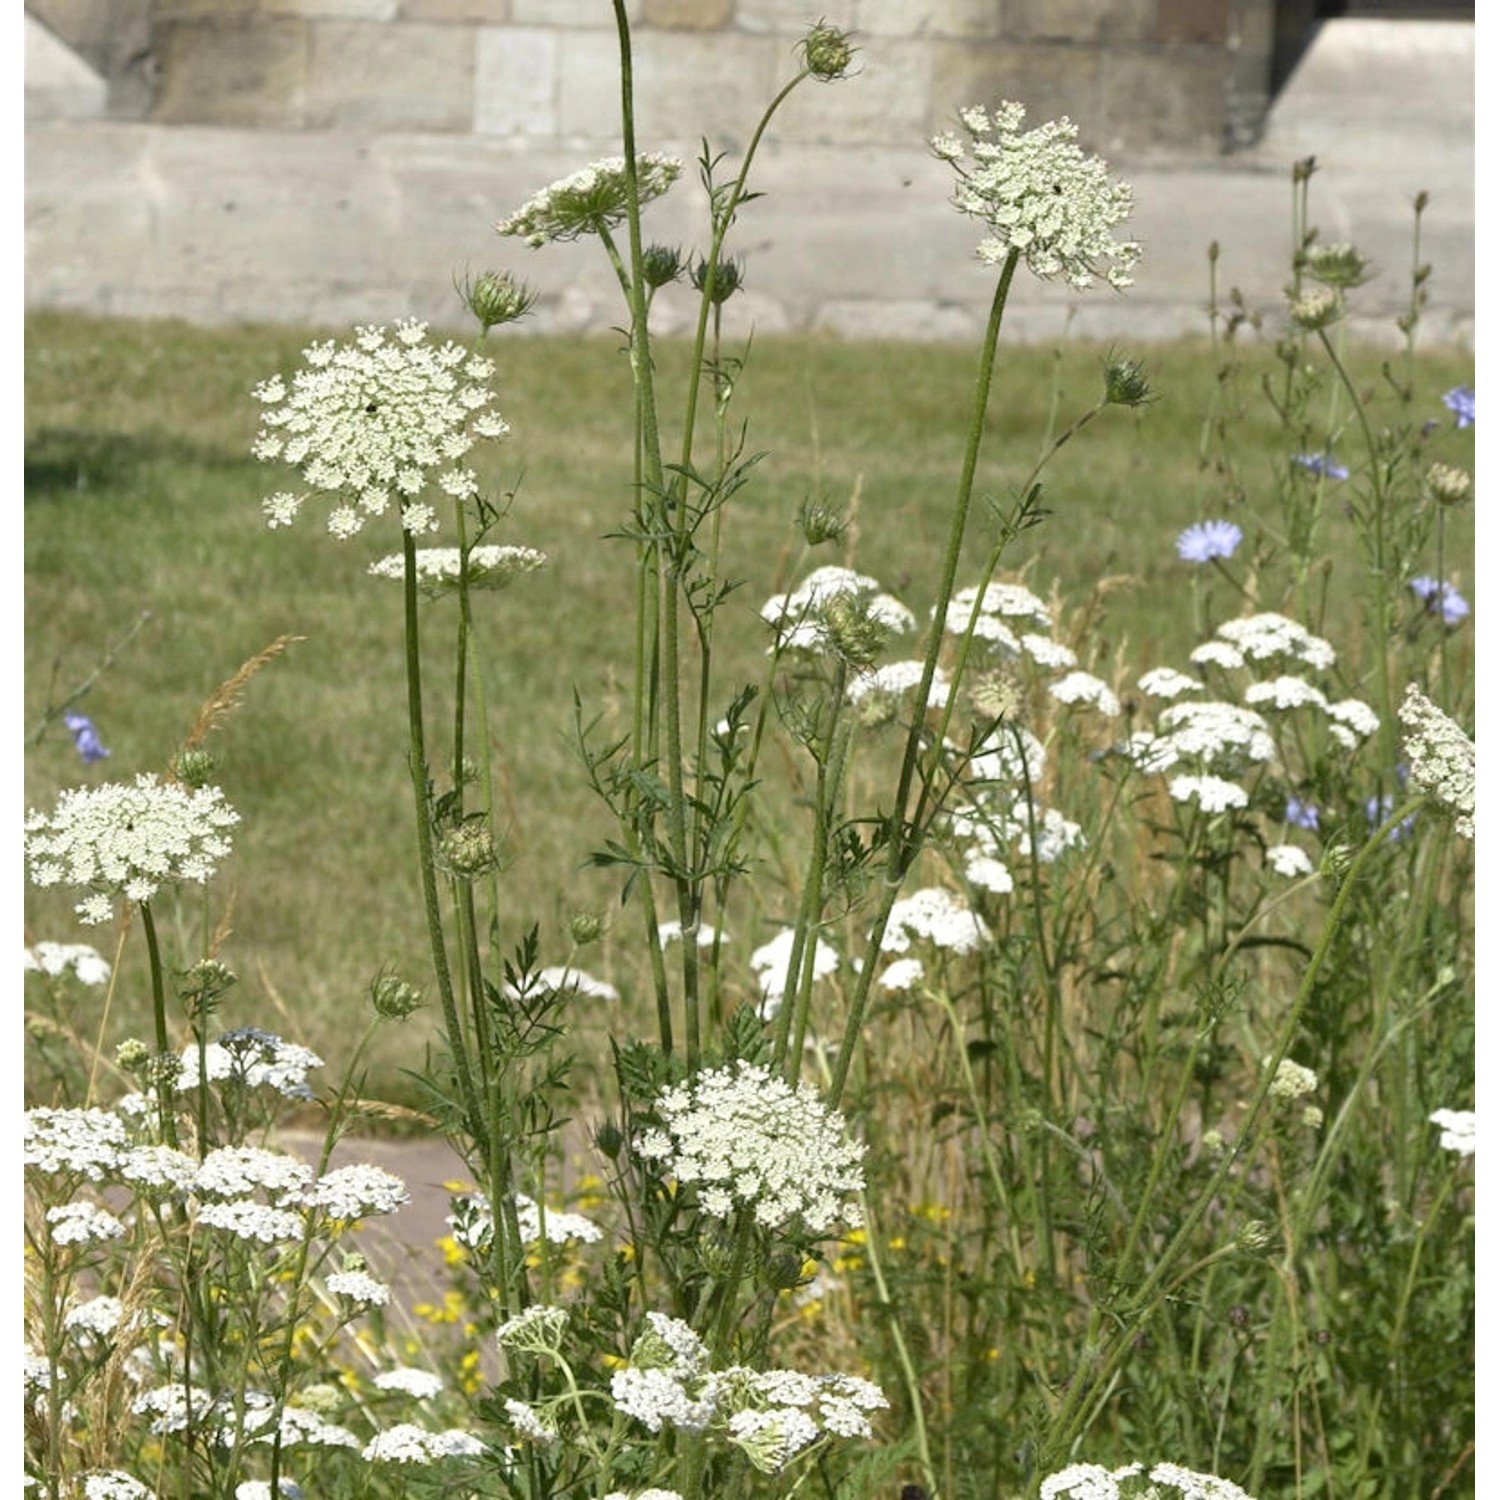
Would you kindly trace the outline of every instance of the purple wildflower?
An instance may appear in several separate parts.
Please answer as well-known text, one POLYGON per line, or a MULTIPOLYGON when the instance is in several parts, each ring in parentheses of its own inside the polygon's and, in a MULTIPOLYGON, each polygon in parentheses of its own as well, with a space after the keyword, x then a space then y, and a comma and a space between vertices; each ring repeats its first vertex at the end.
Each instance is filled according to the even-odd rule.
POLYGON ((1457 386, 1444 393, 1442 399, 1444 403, 1454 414, 1456 427, 1463 428, 1473 425, 1475 418, 1475 388, 1464 386, 1457 386))
POLYGON ((64 724, 74 738, 75 748, 86 763, 98 762, 112 753, 101 741, 96 726, 88 716, 74 711, 67 711, 62 715, 64 724))
POLYGON ((1319 813, 1316 806, 1293 795, 1287 798, 1284 816, 1289 825, 1311 830, 1317 830, 1319 826, 1319 813))
POLYGON ((1456 588, 1445 580, 1440 580, 1425 575, 1410 579, 1410 586, 1429 614, 1441 613, 1444 625, 1455 626, 1470 615, 1470 606, 1456 588))
POLYGON ((1330 454, 1300 453, 1293 455, 1292 462, 1311 471, 1315 474, 1337 480, 1347 480, 1350 474, 1347 467, 1339 463, 1330 454))
POLYGON ((1243 534, 1239 526, 1227 520, 1206 520, 1190 526, 1179 534, 1176 544, 1178 555, 1183 560, 1198 563, 1232 555, 1242 539, 1243 534))
MULTIPOLYGON (((1368 824, 1372 831, 1379 827, 1390 815, 1395 805, 1394 793, 1386 793, 1378 797, 1373 795, 1366 800, 1365 811, 1368 824)), ((1415 824, 1415 813, 1404 818, 1386 834, 1386 842, 1395 841, 1409 836, 1415 824)))

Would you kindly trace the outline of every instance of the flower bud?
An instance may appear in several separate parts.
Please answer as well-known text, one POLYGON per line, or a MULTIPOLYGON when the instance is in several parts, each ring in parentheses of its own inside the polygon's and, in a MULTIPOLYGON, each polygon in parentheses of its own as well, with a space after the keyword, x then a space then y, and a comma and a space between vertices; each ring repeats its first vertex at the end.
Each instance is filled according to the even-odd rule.
POLYGON ((801 45, 804 64, 808 72, 819 81, 835 81, 846 76, 855 52, 848 34, 831 25, 821 21, 808 32, 801 45))
POLYGON ((1295 326, 1307 331, 1314 331, 1325 328, 1338 321, 1343 312, 1343 301, 1337 290, 1330 287, 1318 287, 1304 293, 1292 302, 1289 312, 1290 319, 1295 326))
POLYGON ((647 286, 655 289, 675 281, 681 276, 685 266, 678 248, 653 244, 645 249, 642 256, 642 276, 647 286))
POLYGON ((1425 477, 1427 486, 1434 499, 1444 505, 1458 505, 1469 499, 1472 492, 1472 478, 1467 471, 1458 467, 1434 462, 1429 468, 1425 477))
POLYGON ((171 769, 176 779, 191 789, 199 790, 213 783, 218 769, 216 757, 210 752, 202 750, 184 750, 172 763, 171 769))
POLYGON ((1138 361, 1112 355, 1106 359, 1104 372, 1105 394, 1104 399, 1107 404, 1137 407, 1145 404, 1152 399, 1152 393, 1142 364, 1138 361))
POLYGON ((1346 289, 1358 286, 1369 280, 1374 274, 1374 267, 1351 243, 1338 243, 1325 245, 1312 245, 1302 256, 1303 269, 1307 275, 1329 287, 1346 289))
POLYGON ((803 502, 797 516, 797 524, 810 548, 840 537, 847 531, 848 521, 843 514, 824 501, 811 499, 803 502))
POLYGON ((437 842, 437 858, 447 872, 460 879, 473 880, 496 868, 498 861, 492 832, 483 816, 477 815, 465 819, 460 823, 441 832, 437 842))
POLYGON ((596 912, 582 911, 573 914, 569 920, 569 932, 572 942, 579 947, 585 947, 599 940, 604 930, 603 918, 596 912))
POLYGON ((596 1146, 606 1158, 613 1160, 617 1158, 624 1143, 624 1136, 617 1126, 609 1121, 605 1121, 595 1130, 594 1141, 596 1146))
POLYGON ((515 321, 524 316, 535 302, 536 295, 506 272, 486 272, 471 282, 467 280, 460 289, 460 296, 485 333, 492 327, 515 321))
POLYGON ((423 1004, 420 992, 412 985, 391 972, 382 972, 371 984, 371 1002, 378 1016, 386 1019, 404 1020, 423 1004))
MULTIPOLYGON (((743 286, 743 267, 738 260, 720 260, 713 268, 712 279, 711 301, 719 306, 743 286)), ((692 271, 691 280, 695 290, 703 291, 708 282, 710 268, 707 261, 700 260, 692 271)))
POLYGON ((1243 1253, 1253 1255, 1263 1253, 1272 1243, 1272 1232, 1268 1225, 1258 1220, 1249 1220, 1240 1229, 1234 1238, 1234 1247, 1243 1253))
POLYGON ((116 1051, 116 1061, 120 1068, 129 1073, 135 1073, 143 1068, 152 1055, 150 1048, 139 1039, 127 1039, 118 1044, 116 1051))

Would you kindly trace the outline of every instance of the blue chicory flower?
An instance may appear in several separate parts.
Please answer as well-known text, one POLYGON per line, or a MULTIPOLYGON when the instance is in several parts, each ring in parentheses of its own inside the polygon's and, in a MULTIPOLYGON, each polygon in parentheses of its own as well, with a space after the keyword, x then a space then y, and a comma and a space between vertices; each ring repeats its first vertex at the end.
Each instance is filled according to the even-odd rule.
POLYGON ((1316 806, 1293 795, 1287 798, 1285 809, 1285 820, 1289 825, 1311 830, 1317 830, 1319 826, 1319 813, 1316 806))
POLYGON ((63 713, 63 722, 74 738, 75 748, 86 763, 98 762, 112 753, 101 741, 96 726, 88 716, 74 711, 63 713))
POLYGON ((1227 520, 1206 520, 1190 526, 1179 534, 1176 544, 1178 555, 1183 560, 1198 563, 1232 555, 1242 539, 1243 534, 1239 526, 1227 520))
POLYGON ((1410 587, 1422 603, 1427 614, 1440 612, 1444 625, 1455 626, 1470 615, 1470 606, 1461 594, 1449 582, 1424 575, 1410 579, 1410 587))
POLYGON ((1350 472, 1347 467, 1339 463, 1330 454, 1305 453, 1293 454, 1292 462, 1316 474, 1336 480, 1347 480, 1350 472))
MULTIPOLYGON (((1395 806, 1395 798, 1393 793, 1386 793, 1378 797, 1373 795, 1366 800, 1365 813, 1369 827, 1373 831, 1389 817, 1395 806)), ((1386 842, 1394 841, 1408 837, 1412 832, 1416 820, 1415 813, 1404 818, 1386 834, 1386 842)))
POLYGON ((1444 393, 1442 399, 1444 403, 1454 414, 1456 427, 1463 428, 1473 425, 1475 418, 1475 388, 1464 386, 1457 386, 1444 393))

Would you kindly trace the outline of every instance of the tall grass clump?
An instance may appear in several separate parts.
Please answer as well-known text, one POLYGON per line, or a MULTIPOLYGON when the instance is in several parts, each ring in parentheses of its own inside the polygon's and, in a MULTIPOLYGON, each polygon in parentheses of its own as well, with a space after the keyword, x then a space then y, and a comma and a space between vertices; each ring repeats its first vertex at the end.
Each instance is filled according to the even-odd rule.
MULTIPOLYGON (((1179 650, 1142 661, 1100 631, 1101 590, 1074 598, 1036 578, 1038 540, 1060 524, 1048 488, 1107 423, 1150 423, 1156 394, 1141 362, 1110 350, 1090 399, 1053 417, 998 494, 984 484, 1007 302, 1018 274, 1126 289, 1141 250, 1124 235, 1132 193, 1059 122, 1028 128, 1019 103, 967 107, 934 143, 994 289, 937 546, 907 551, 901 587, 860 565, 875 521, 823 490, 802 500, 783 588, 746 608, 739 542, 764 462, 742 402, 755 361, 727 332, 760 139, 811 87, 854 86, 850 38, 819 22, 735 164, 705 146, 694 168, 637 142, 627 7, 619 0, 622 152, 546 187, 497 226, 527 244, 580 240, 605 254, 619 284, 631 437, 609 540, 623 608, 574 628, 617 639, 619 690, 595 698, 534 672, 531 694, 567 694, 578 784, 594 798, 591 871, 613 894, 546 927, 510 835, 509 747, 529 735, 527 701, 492 691, 507 631, 557 563, 526 534, 526 490, 492 478, 513 434, 494 393, 504 334, 534 296, 510 271, 466 279, 478 341, 439 340, 413 320, 318 340, 255 387, 270 536, 247 547, 338 546, 373 531, 388 551, 344 580, 402 639, 398 720, 420 954, 369 953, 368 1033, 434 1014, 439 1045, 409 1060, 408 1103, 381 1102, 355 1038, 334 1085, 315 1086, 322 1058, 266 1028, 227 959, 239 940, 220 876, 240 824, 214 748, 266 670, 295 671, 298 619, 215 688, 158 770, 67 790, 26 819, 27 869, 113 944, 32 943, 26 1224, 27 1480, 48 1498, 463 1495, 675 1500, 712 1496, 1373 1497, 1473 1493, 1473 666, 1451 538, 1474 485, 1461 462, 1473 388, 1428 392, 1415 351, 1426 274, 1417 238, 1404 348, 1369 382, 1342 332, 1368 266, 1309 227, 1307 162, 1292 173, 1298 228, 1270 375, 1247 376, 1249 321, 1232 296, 1211 306, 1216 378, 1201 421, 1202 513, 1175 532, 1179 650), (404 1309, 359 1229, 406 1201, 402 1180, 370 1164, 332 1165, 341 1139, 394 1115, 442 1131, 469 1173, 450 1202, 442 1303, 404 1309), (647 239, 648 206, 696 170, 707 213, 692 252, 647 239), (120 973, 140 973, 147 1034, 103 1046, 120 973), (685 360, 657 348, 655 299, 687 296, 696 310, 685 360), (1255 421, 1275 426, 1284 456, 1270 477, 1246 464, 1240 434, 1255 421), (292 1110, 322 1126, 313 1161, 288 1153, 278 1131, 292 1110)), ((55 708, 85 763, 109 757, 79 689, 55 708)), ((325 920, 397 876, 351 865, 325 920)))

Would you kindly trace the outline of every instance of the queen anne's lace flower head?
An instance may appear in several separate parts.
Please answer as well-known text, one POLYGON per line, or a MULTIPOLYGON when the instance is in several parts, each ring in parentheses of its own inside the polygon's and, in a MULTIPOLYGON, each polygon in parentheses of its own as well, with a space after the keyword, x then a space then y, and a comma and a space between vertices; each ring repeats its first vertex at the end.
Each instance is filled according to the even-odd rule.
POLYGON ((90 894, 74 908, 85 923, 108 921, 115 898, 148 902, 164 884, 182 882, 205 883, 231 848, 227 830, 240 820, 217 787, 190 788, 145 774, 138 775, 133 784, 107 783, 91 788, 76 788, 62 792, 52 813, 30 812, 25 821, 25 851, 33 884, 44 887, 62 883, 86 889, 90 894))
POLYGON ((1412 786, 1430 794, 1438 803, 1453 813, 1455 830, 1470 841, 1474 836, 1476 769, 1475 744, 1458 725, 1429 700, 1415 686, 1410 684, 1397 714, 1403 727, 1403 744, 1408 760, 1408 773, 1412 786))
POLYGON ((684 1084, 667 1088, 655 1102, 661 1127, 646 1130, 635 1143, 639 1154, 685 1186, 695 1186, 699 1205, 712 1217, 726 1220, 745 1209, 763 1227, 775 1229, 798 1221, 814 1233, 827 1233, 838 1219, 855 1226, 861 1221, 857 1196, 863 1189, 863 1146, 850 1140, 842 1115, 827 1108, 810 1084, 795 1089, 762 1067, 741 1061, 733 1066, 703 1071, 684 1084))
POLYGON ((991 940, 991 933, 983 920, 960 901, 953 893, 942 887, 931 887, 917 891, 893 904, 881 943, 882 951, 904 953, 910 948, 913 939, 930 942, 933 946, 960 954, 972 953, 991 940))
POLYGON ((70 969, 80 983, 96 987, 108 981, 112 966, 91 946, 86 944, 65 944, 43 941, 24 949, 24 968, 29 971, 39 971, 53 977, 60 975, 70 969))
MULTIPOLYGON (((396 497, 405 529, 416 534, 436 528, 435 512, 417 498, 431 482, 457 500, 474 494, 479 482, 471 469, 459 463, 479 439, 501 438, 510 429, 491 404, 493 364, 453 343, 429 343, 425 323, 412 320, 396 323, 392 335, 382 326, 357 328, 353 343, 315 342, 304 351, 305 363, 288 386, 279 375, 261 383, 253 392, 265 409, 252 451, 259 460, 286 462, 299 470, 307 489, 337 497, 327 527, 340 539, 357 534, 370 516, 382 514, 396 497)), ((290 525, 306 496, 280 492, 262 502, 271 527, 290 525)))
MULTIPOLYGON (((605 158, 547 186, 495 227, 501 235, 521 237, 533 249, 551 242, 570 241, 614 228, 625 220, 629 203, 629 187, 624 156, 605 158)), ((682 173, 682 160, 662 153, 642 153, 635 158, 639 200, 643 206, 666 192, 682 173)))
MULTIPOLYGON (((542 567, 546 561, 546 554, 534 548, 512 544, 481 544, 468 550, 466 567, 464 553, 458 548, 425 548, 416 550, 416 573, 419 590, 432 597, 455 591, 462 579, 470 590, 496 591, 504 587, 515 577, 542 567)), ((404 556, 398 552, 371 564, 368 571, 373 576, 402 581, 405 574, 404 556)))
POLYGON ((1107 280, 1118 289, 1128 286, 1142 250, 1137 242, 1116 240, 1114 230, 1133 211, 1133 194, 1128 185, 1110 179, 1105 162, 1084 154, 1076 143, 1077 127, 1066 117, 1024 132, 1025 107, 1009 100, 992 112, 977 106, 962 110, 960 117, 968 142, 948 133, 931 142, 935 155, 951 163, 958 177, 953 202, 960 211, 981 221, 990 232, 977 249, 981 261, 1002 264, 1013 250, 1021 253, 1032 273, 1044 279, 1059 274, 1080 290, 1091 286, 1102 265, 1107 280))

